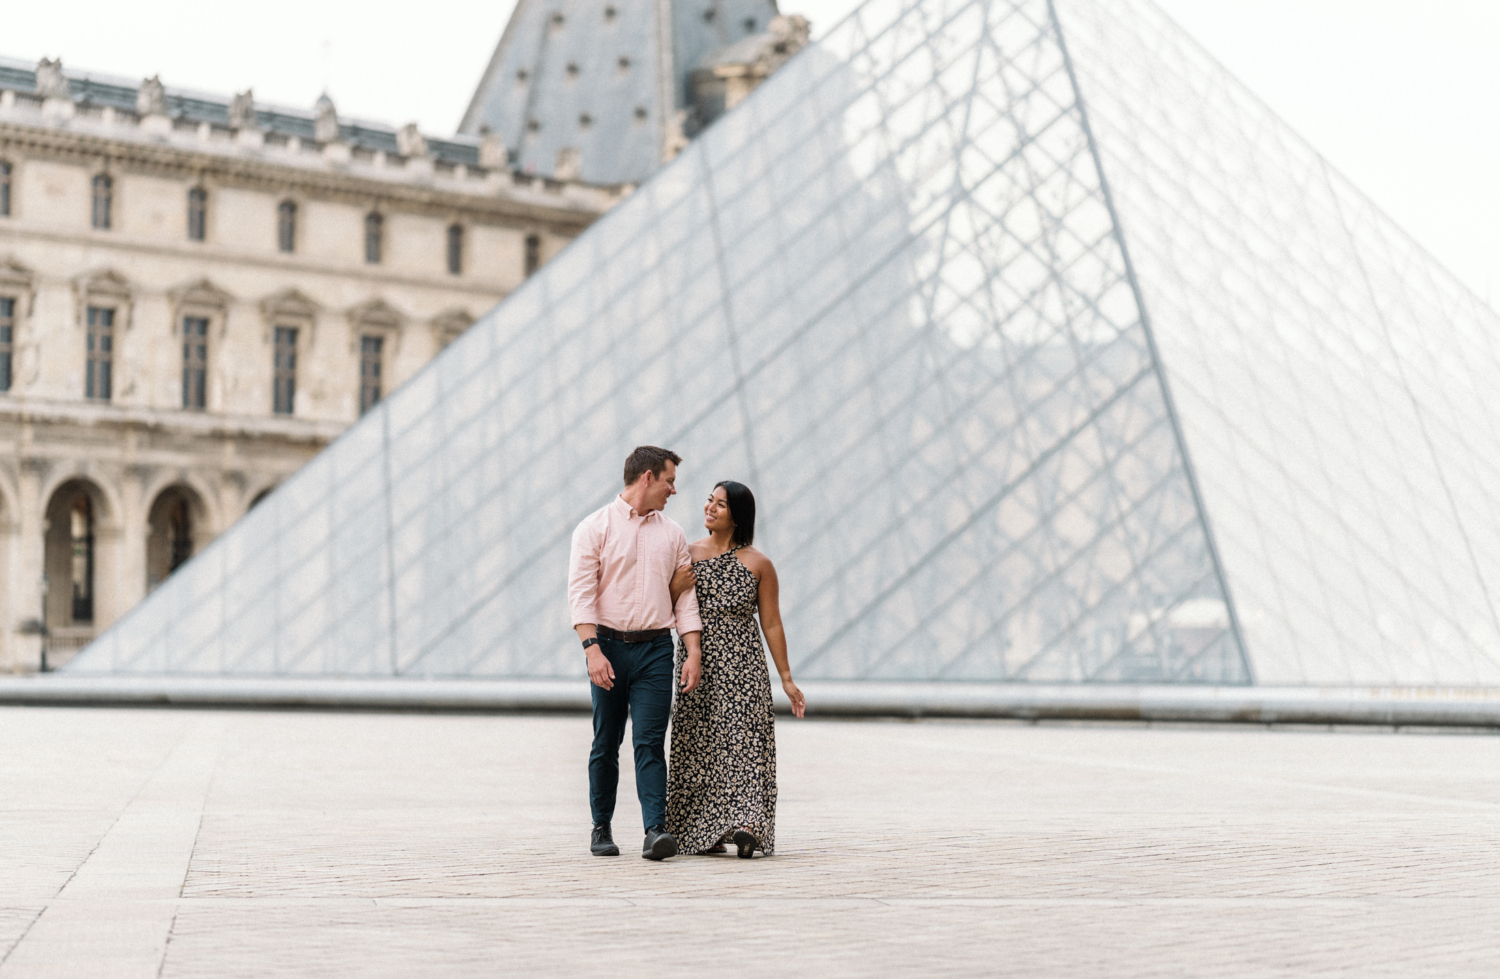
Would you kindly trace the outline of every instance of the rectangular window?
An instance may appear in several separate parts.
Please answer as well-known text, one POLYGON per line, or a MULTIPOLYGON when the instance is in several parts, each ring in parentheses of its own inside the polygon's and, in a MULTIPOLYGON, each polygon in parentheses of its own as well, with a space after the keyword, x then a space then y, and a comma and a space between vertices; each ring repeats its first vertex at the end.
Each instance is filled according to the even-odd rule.
POLYGON ((382 261, 383 241, 383 216, 376 212, 371 212, 365 218, 365 261, 369 264, 378 264, 382 261))
POLYGON ((447 233, 447 267, 450 274, 461 274, 463 258, 463 230, 462 226, 455 224, 449 227, 447 233))
POLYGON ((206 383, 208 318, 184 317, 183 325, 182 405, 186 410, 203 410, 206 406, 206 383))
POLYGON ((97 229, 106 230, 112 227, 112 180, 108 175, 98 174, 93 178, 92 187, 92 226, 97 229))
POLYGON ((86 398, 101 401, 110 401, 112 392, 113 331, 115 309, 89 306, 87 310, 86 364, 85 393, 86 398))
POLYGON ((273 384, 273 411, 278 414, 290 415, 294 413, 296 381, 297 338, 298 332, 297 328, 279 326, 275 328, 274 341, 273 384))
POLYGON ((540 265, 540 237, 534 234, 527 236, 525 240, 524 273, 527 278, 537 271, 540 265))
POLYGON ((0 297, 0 391, 10 391, 12 383, 12 368, 15 316, 15 299, 8 297, 0 297))
POLYGON ((280 203, 278 207, 278 247, 281 252, 290 253, 295 251, 297 206, 294 202, 288 200, 280 203))
POLYGON ((0 216, 12 216, 12 184, 13 166, 9 161, 0 161, 0 216))
POLYGON ((206 238, 206 205, 207 195, 205 189, 198 187, 189 189, 188 200, 188 235, 190 240, 203 242, 206 238))
POLYGON ((382 358, 383 338, 373 336, 363 336, 361 340, 360 383, 360 414, 365 413, 380 400, 382 392, 382 358))

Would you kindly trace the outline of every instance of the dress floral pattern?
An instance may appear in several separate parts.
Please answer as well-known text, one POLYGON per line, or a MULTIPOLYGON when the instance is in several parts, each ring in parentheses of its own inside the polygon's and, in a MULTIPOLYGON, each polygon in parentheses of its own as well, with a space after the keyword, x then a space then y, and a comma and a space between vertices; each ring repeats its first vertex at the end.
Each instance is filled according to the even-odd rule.
MULTIPOLYGON (((700 853, 728 840, 734 830, 745 826, 757 837, 765 854, 773 854, 777 794, 773 704, 766 657, 756 619, 758 585, 754 576, 735 555, 736 548, 717 557, 694 563, 703 629, 701 637, 702 673, 699 686, 690 694, 679 693, 673 708, 668 782, 667 825, 684 853, 700 853)), ((687 650, 679 640, 676 663, 679 677, 687 650)))

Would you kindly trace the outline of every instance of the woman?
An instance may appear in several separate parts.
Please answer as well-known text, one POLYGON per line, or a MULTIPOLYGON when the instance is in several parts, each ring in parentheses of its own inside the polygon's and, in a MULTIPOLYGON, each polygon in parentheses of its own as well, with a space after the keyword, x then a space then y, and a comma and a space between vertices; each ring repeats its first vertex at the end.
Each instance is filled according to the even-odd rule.
MULTIPOLYGON (((757 848, 767 855, 773 854, 776 799, 774 717, 766 659, 754 617, 756 612, 796 718, 804 716, 805 698, 792 679, 778 603, 777 575, 769 558, 753 548, 755 505, 751 490, 739 483, 725 480, 716 486, 705 507, 705 527, 710 536, 689 545, 693 567, 679 571, 673 582, 673 598, 695 585, 703 621, 701 681, 693 693, 679 694, 673 709, 668 780, 667 825, 683 853, 724 852, 723 842, 734 841, 739 858, 751 858, 757 848)), ((679 641, 676 674, 680 676, 686 651, 679 641)))

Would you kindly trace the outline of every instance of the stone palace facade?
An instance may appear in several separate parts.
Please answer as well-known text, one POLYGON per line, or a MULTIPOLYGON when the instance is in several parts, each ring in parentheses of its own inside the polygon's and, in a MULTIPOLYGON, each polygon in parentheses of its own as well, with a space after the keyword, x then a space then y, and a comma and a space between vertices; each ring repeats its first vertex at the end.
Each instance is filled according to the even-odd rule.
POLYGON ((518 174, 498 136, 427 138, 416 130, 341 119, 326 96, 309 112, 256 104, 249 91, 230 99, 65 70, 57 61, 31 65, 0 59, 0 670, 29 670, 65 659, 224 529, 629 191, 518 174))

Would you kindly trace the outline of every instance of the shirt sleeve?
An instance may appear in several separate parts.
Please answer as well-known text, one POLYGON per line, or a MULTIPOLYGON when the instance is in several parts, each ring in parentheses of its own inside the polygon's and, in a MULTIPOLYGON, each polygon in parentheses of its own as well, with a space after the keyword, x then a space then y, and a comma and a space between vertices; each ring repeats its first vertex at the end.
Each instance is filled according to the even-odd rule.
POLYGON ((572 625, 598 623, 597 604, 601 558, 602 537, 595 519, 592 515, 577 526, 572 536, 569 560, 568 587, 568 599, 572 625))
MULTIPOLYGON (((674 614, 675 628, 679 635, 702 631, 701 615, 695 588, 688 588, 677 600, 674 606, 674 614)), ((685 534, 678 528, 676 535, 676 561, 673 569, 691 565, 692 561, 688 551, 685 534)))

